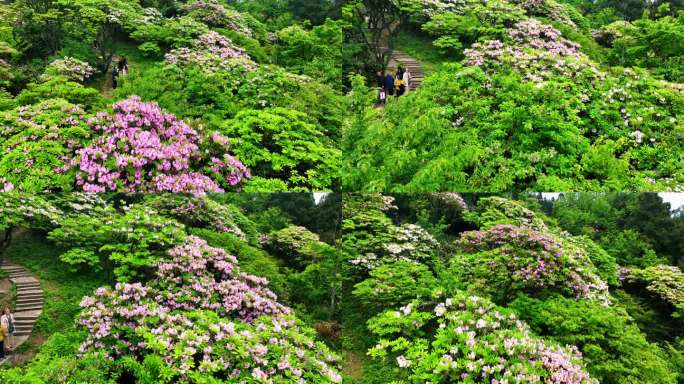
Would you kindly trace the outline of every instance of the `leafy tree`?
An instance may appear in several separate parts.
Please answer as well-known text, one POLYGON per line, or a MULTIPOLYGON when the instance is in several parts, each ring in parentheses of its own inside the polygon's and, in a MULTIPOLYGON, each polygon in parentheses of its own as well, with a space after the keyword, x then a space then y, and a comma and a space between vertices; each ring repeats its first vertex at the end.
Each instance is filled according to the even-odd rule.
POLYGON ((107 72, 114 55, 114 41, 116 34, 130 28, 136 23, 142 22, 140 17, 142 9, 137 1, 113 0, 58 0, 57 2, 64 10, 63 28, 70 37, 91 43, 98 55, 98 61, 97 66, 100 71, 107 72))
POLYGON ((538 334, 562 344, 577 345, 582 353, 588 372, 602 383, 610 384, 627 383, 676 383, 677 374, 670 369, 666 356, 657 345, 649 342, 625 312, 617 308, 607 307, 588 301, 556 296, 543 300, 521 296, 508 306, 538 334))
POLYGON ((348 31, 347 39, 355 41, 364 46, 364 53, 370 56, 367 64, 375 71, 384 70, 388 64, 394 48, 394 39, 397 33, 401 15, 395 2, 387 0, 354 0, 346 3, 343 7, 342 16, 350 23, 351 27, 348 31))
POLYGON ((238 157, 258 176, 283 180, 294 190, 326 189, 332 187, 336 178, 338 165, 341 155, 339 151, 328 146, 320 128, 310 123, 303 113, 282 108, 276 108, 268 110, 243 110, 222 126, 221 131, 236 145, 233 149, 238 157))
POLYGON ((342 83, 342 71, 340 64, 343 55, 342 48, 343 35, 342 30, 342 24, 338 21, 327 20, 323 25, 313 27, 309 32, 299 25, 293 25, 277 32, 278 40, 276 55, 277 63, 286 67, 291 68, 300 73, 319 79, 326 84, 339 89, 342 83))
POLYGON ((133 279, 144 279, 146 275, 156 264, 168 249, 183 242, 187 235, 183 225, 169 218, 161 216, 151 208, 139 205, 133 205, 120 212, 112 206, 99 207, 93 213, 64 218, 59 226, 50 232, 48 238, 66 250, 59 258, 74 269, 87 268, 103 271, 108 280, 129 281, 133 279))

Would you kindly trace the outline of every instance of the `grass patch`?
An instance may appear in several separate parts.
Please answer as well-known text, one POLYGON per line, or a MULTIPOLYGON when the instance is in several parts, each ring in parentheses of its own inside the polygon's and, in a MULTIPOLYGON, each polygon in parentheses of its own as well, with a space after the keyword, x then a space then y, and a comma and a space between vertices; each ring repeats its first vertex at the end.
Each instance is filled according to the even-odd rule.
POLYGON ((395 48, 413 57, 422 64, 424 73, 427 75, 438 70, 443 63, 458 61, 461 59, 443 53, 436 47, 432 43, 433 39, 429 36, 419 35, 409 31, 401 31, 396 38, 395 44, 395 48))

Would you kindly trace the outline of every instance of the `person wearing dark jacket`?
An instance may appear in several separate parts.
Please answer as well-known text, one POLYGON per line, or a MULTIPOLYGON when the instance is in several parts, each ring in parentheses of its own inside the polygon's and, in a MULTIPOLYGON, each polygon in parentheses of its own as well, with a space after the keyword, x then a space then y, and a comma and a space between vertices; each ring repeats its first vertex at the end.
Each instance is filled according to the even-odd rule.
POLYGON ((126 75, 128 71, 128 67, 127 60, 125 57, 121 57, 117 64, 118 72, 123 75, 126 75))
POLYGON ((392 72, 388 72, 385 77, 385 82, 384 86, 386 91, 388 95, 392 96, 394 93, 395 88, 394 81, 395 80, 391 73, 392 72))
POLYGON ((376 86, 379 88, 383 88, 384 86, 384 71, 378 71, 376 74, 376 86))
POLYGON ((115 89, 117 88, 117 81, 119 73, 118 67, 115 66, 112 71, 111 76, 112 74, 112 88, 115 89))

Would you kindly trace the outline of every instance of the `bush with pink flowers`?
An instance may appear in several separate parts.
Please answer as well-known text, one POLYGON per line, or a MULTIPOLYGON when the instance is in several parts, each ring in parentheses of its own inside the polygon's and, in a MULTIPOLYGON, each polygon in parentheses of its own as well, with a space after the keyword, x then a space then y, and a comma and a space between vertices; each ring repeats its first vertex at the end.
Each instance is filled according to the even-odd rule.
POLYGON ((210 31, 201 36, 194 41, 190 47, 184 47, 172 50, 165 56, 167 63, 180 66, 194 66, 204 71, 211 72, 215 72, 221 70, 227 71, 238 70, 247 70, 254 69, 256 65, 247 54, 244 49, 237 46, 228 38, 214 31, 210 31))
POLYGON ((509 29, 506 41, 490 40, 474 44, 471 48, 464 51, 466 57, 465 65, 481 66, 488 73, 511 69, 521 74, 524 78, 541 86, 544 82, 556 76, 561 76, 579 81, 590 83, 605 77, 596 64, 580 51, 580 45, 563 38, 559 30, 533 19, 527 19, 519 22, 509 29))
POLYGON ((188 192, 198 194, 221 191, 237 187, 243 180, 250 177, 250 172, 243 164, 229 153, 230 143, 226 138, 216 133, 205 138, 183 121, 165 112, 155 103, 146 103, 135 95, 113 106, 113 115, 101 112, 87 122, 99 136, 87 146, 77 151, 77 155, 69 164, 71 168, 76 169, 76 185, 87 192, 121 191, 132 192, 188 192))
POLYGON ((60 76, 64 76, 70 80, 80 82, 82 83, 86 81, 95 73, 95 69, 87 63, 71 57, 65 57, 62 59, 57 59, 50 63, 46 70, 46 76, 51 76, 55 75, 60 76))
POLYGON ((231 8, 224 6, 217 0, 194 0, 183 5, 181 8, 184 11, 190 16, 206 24, 211 27, 217 27, 226 28, 243 34, 251 37, 253 32, 243 14, 231 8))
POLYGON ((532 335, 528 326, 509 311, 495 306, 488 299, 458 293, 452 297, 443 298, 438 302, 416 300, 397 310, 387 311, 370 320, 369 328, 382 339, 368 353, 375 358, 389 360, 399 368, 400 376, 410 383, 430 383, 453 382, 479 384, 527 383, 562 384, 586 384, 599 383, 586 372, 579 352, 575 346, 562 346, 547 342, 532 335))
POLYGON ((571 245, 560 237, 550 233, 522 228, 507 224, 498 224, 486 230, 465 232, 457 242, 458 252, 451 260, 450 271, 459 283, 459 288, 467 288, 492 295, 495 302, 506 302, 521 293, 538 294, 548 291, 556 291, 571 297, 590 299, 606 304, 610 303, 607 284, 598 276, 596 268, 587 254, 583 249, 571 245))
POLYGON ((291 314, 291 310, 276 301, 276 296, 268 289, 266 280, 240 272, 236 258, 196 237, 189 237, 186 243, 170 250, 167 258, 159 263, 156 270, 156 278, 147 284, 117 284, 115 288, 99 288, 93 296, 83 298, 81 305, 84 309, 79 321, 88 331, 88 337, 81 347, 82 354, 96 353, 111 358, 130 358, 142 362, 155 358, 167 365, 156 379, 160 382, 205 382, 208 378, 255 382, 290 383, 340 383, 341 379, 337 365, 337 358, 321 343, 313 341, 313 331, 303 326, 291 314))

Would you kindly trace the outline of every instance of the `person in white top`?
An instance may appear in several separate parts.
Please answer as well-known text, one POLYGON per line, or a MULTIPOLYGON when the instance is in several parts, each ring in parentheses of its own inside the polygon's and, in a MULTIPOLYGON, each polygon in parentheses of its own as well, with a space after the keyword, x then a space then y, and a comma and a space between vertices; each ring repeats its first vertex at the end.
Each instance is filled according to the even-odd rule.
POLYGON ((15 320, 11 312, 9 307, 5 307, 2 316, 0 316, 0 324, 6 331, 6 344, 8 349, 12 349, 14 347, 13 342, 14 342, 13 337, 15 333, 16 329, 15 324, 15 320))
POLYGON ((411 85, 411 74, 408 68, 406 68, 403 74, 403 82, 405 86, 405 91, 408 92, 410 91, 411 85))

